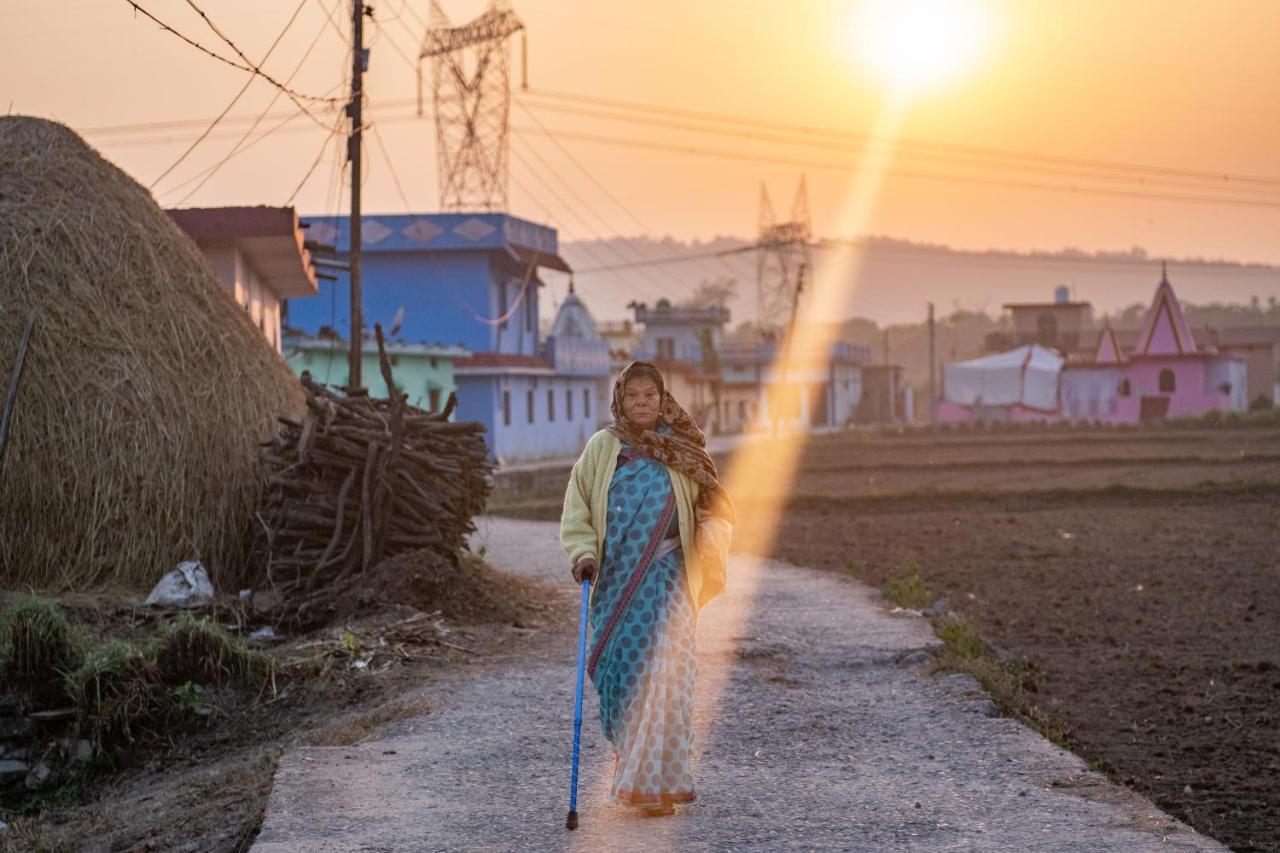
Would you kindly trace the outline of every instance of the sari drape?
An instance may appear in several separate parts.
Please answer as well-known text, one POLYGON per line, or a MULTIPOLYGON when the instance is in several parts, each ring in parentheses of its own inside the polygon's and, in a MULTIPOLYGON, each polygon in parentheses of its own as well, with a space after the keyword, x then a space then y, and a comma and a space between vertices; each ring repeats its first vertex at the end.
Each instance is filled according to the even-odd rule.
POLYGON ((664 464, 642 454, 638 449, 624 443, 610 485, 604 551, 588 618, 592 636, 587 669, 598 695, 602 730, 618 757, 610 793, 611 800, 634 805, 656 806, 692 802, 695 798, 690 762, 692 727, 692 694, 695 675, 694 638, 695 613, 678 538, 670 539, 676 508, 670 477, 664 464))

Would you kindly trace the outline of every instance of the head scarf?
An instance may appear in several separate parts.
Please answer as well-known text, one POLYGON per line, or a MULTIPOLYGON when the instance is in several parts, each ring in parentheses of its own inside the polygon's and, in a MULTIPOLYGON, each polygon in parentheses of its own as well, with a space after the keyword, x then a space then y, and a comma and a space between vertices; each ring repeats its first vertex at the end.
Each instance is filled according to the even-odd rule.
POLYGON ((731 500, 719 480, 715 463, 707 451, 704 432, 667 389, 661 373, 655 365, 646 361, 632 361, 619 375, 614 385, 611 410, 614 420, 606 428, 622 441, 691 478, 700 485, 698 506, 732 523, 735 519, 731 500), (665 424, 671 432, 660 431, 657 427, 645 430, 639 429, 625 417, 622 406, 623 395, 627 380, 643 376, 653 379, 659 390, 660 398, 658 427, 665 424))

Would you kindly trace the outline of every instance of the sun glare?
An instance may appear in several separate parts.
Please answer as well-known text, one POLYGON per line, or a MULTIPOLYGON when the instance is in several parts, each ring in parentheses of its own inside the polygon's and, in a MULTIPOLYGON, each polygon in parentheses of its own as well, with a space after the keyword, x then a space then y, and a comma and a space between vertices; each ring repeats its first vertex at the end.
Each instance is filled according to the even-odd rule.
POLYGON ((991 38, 990 11, 978 0, 864 0, 849 18, 848 47, 856 59, 867 66, 899 95, 911 95, 944 83, 973 64, 986 48, 991 38))

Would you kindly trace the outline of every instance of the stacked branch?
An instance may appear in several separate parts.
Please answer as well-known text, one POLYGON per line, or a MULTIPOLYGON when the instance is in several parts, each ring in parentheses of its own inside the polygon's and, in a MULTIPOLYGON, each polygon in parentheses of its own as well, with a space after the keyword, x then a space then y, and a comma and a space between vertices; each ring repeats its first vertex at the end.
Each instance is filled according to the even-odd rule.
POLYGON ((348 389, 346 396, 334 392, 302 373, 307 412, 303 421, 280 417, 283 428, 264 448, 263 458, 272 471, 257 543, 257 564, 266 571, 265 583, 278 595, 280 619, 305 626, 318 623, 363 575, 385 558, 426 548, 456 562, 465 535, 474 530, 472 518, 483 510, 492 479, 480 422, 449 422, 457 398, 452 394, 443 413, 430 413, 406 404, 407 394, 396 392, 380 326, 376 326, 381 373, 390 392, 389 400, 371 398, 361 389, 348 389))

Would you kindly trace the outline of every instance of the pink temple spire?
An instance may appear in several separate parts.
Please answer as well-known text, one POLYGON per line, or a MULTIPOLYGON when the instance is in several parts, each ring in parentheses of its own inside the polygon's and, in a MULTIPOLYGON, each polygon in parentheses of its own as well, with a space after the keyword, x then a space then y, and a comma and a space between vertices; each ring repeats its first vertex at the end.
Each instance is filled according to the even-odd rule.
POLYGON ((1177 298, 1167 276, 1167 268, 1162 264, 1162 279, 1156 290, 1152 304, 1145 316, 1138 339, 1133 351, 1134 355, 1179 355, 1196 353, 1197 348, 1177 298))

